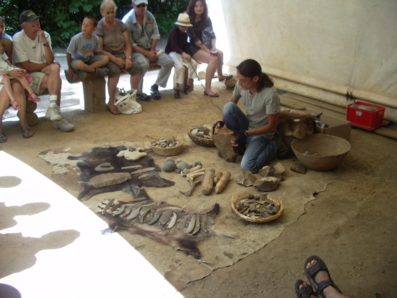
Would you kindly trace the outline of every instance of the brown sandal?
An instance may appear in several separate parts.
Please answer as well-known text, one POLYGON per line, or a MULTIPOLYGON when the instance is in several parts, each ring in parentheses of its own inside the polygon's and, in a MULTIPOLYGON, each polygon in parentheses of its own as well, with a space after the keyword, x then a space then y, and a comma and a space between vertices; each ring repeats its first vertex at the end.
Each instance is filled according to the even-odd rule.
POLYGON ((180 99, 181 98, 180 91, 179 89, 174 89, 174 98, 176 99, 180 99))

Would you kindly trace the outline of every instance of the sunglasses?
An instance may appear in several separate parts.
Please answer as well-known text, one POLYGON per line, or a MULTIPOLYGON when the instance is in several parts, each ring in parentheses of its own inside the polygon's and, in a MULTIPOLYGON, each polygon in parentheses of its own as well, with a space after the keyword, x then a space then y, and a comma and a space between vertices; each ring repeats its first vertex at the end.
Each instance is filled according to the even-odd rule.
POLYGON ((136 6, 138 7, 136 8, 146 7, 146 4, 140 4, 136 6))

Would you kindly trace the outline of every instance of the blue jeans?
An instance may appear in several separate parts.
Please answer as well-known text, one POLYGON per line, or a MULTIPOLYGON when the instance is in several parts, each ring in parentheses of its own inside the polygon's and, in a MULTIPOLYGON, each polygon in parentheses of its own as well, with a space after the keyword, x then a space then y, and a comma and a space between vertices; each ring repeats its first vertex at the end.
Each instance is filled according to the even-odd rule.
MULTIPOLYGON (((247 147, 242 159, 241 164, 241 169, 249 171, 255 173, 264 166, 268 164, 271 160, 275 158, 277 154, 277 149, 276 144, 274 140, 270 140, 262 136, 252 136, 247 138, 247 147)), ((223 115, 226 126, 230 129, 234 131, 243 131, 248 130, 248 120, 244 113, 241 110, 235 103, 230 102, 224 105, 223 111, 223 115)))

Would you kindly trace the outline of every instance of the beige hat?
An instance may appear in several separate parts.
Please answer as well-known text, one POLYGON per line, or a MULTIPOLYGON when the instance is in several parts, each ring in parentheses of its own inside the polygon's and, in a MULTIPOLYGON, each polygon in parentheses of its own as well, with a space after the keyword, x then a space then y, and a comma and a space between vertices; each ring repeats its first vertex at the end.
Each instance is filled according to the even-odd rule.
POLYGON ((178 18, 177 22, 174 23, 177 25, 186 27, 190 27, 193 25, 190 23, 190 19, 188 14, 184 13, 180 13, 178 17, 178 18))

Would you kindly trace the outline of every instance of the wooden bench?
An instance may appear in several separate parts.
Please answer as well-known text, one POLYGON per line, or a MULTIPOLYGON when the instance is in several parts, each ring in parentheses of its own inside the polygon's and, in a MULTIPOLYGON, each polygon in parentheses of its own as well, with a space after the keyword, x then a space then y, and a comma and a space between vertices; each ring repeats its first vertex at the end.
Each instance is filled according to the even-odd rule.
MULTIPOLYGON (((68 82, 71 84, 82 82, 83 87, 84 105, 84 110, 95 113, 107 110, 106 109, 106 83, 105 76, 97 74, 89 74, 86 78, 82 79, 77 75, 73 75, 73 77, 70 77, 68 70, 64 70, 65 76, 68 82)), ((148 71, 159 70, 161 67, 155 63, 151 63, 148 71)), ((185 72, 184 76, 186 82, 188 75, 188 69, 189 68, 185 67, 185 72)), ((122 70, 122 75, 129 74, 124 70, 122 70)), ((193 91, 193 86, 190 86, 189 91, 193 91)), ((174 76, 174 86, 175 84, 175 74, 174 76)), ((183 90, 183 86, 181 86, 181 90, 183 90)))

